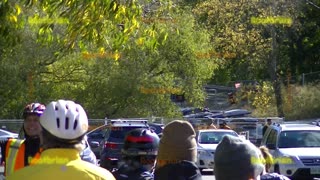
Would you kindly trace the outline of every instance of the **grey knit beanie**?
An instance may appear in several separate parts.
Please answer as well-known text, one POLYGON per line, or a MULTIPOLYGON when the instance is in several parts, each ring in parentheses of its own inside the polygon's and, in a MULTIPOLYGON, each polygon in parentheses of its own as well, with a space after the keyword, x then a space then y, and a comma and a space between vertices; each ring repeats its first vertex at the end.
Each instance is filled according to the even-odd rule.
POLYGON ((196 162, 197 158, 197 145, 195 137, 196 136, 195 131, 190 123, 186 121, 178 120, 174 120, 166 125, 163 130, 163 131, 159 146, 158 157, 157 156, 158 161, 165 160, 174 163, 174 162, 178 162, 182 160, 186 160, 196 162))
POLYGON ((248 141, 237 137, 226 135, 218 145, 216 149, 214 158, 215 168, 215 176, 217 180, 238 180, 254 178, 258 177, 264 170, 264 167, 261 153, 255 145, 248 141))

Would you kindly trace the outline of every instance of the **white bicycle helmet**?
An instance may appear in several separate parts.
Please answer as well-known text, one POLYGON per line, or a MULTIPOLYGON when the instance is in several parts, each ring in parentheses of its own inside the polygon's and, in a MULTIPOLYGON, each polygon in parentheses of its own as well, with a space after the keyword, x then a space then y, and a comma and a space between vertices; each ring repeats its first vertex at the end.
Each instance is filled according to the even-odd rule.
POLYGON ((43 114, 40 118, 40 123, 42 126, 44 128, 53 135, 57 137, 62 139, 73 140, 83 135, 87 132, 88 128, 88 119, 86 113, 82 107, 82 106, 72 101, 64 100, 57 100, 59 101, 54 101, 50 103, 46 106, 46 109, 43 114))

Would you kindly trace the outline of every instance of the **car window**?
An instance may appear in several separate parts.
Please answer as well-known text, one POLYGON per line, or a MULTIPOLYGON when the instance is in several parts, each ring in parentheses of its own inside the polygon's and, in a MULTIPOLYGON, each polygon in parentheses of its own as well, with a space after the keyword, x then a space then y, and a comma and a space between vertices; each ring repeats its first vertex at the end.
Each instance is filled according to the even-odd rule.
POLYGON ((277 136, 277 131, 273 129, 272 128, 269 134, 268 133, 266 144, 274 144, 275 146, 276 142, 277 136))
POLYGON ((225 135, 238 136, 237 133, 233 132, 201 132, 199 136, 199 143, 202 144, 218 144, 222 139, 225 135))
POLYGON ((114 127, 110 129, 109 130, 107 133, 106 137, 108 137, 108 141, 121 141, 121 143, 124 139, 126 135, 129 131, 137 128, 142 128, 140 127, 118 127, 116 128, 114 127))
POLYGON ((244 131, 249 131, 249 136, 251 137, 255 137, 257 134, 257 127, 255 126, 246 126, 242 127, 244 131))
POLYGON ((104 132, 103 130, 98 130, 96 131, 89 134, 88 133, 88 137, 93 138, 103 138, 104 132))
POLYGON ((280 133, 279 142, 279 148, 286 148, 313 147, 320 147, 320 131, 284 131, 280 133))
POLYGON ((104 136, 108 128, 108 126, 102 126, 92 131, 87 134, 88 138, 96 139, 100 139, 104 138, 104 136))

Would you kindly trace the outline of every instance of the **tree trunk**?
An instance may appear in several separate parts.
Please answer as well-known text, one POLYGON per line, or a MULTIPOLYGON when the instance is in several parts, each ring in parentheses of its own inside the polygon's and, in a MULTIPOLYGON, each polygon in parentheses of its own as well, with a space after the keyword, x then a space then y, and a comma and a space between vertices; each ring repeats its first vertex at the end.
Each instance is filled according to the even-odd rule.
POLYGON ((277 109, 277 113, 279 117, 284 117, 283 105, 281 89, 281 82, 280 78, 277 74, 278 69, 277 66, 278 59, 279 55, 279 49, 277 41, 277 33, 274 26, 271 28, 272 44, 272 49, 270 59, 269 72, 271 79, 273 83, 273 87, 276 100, 277 109))

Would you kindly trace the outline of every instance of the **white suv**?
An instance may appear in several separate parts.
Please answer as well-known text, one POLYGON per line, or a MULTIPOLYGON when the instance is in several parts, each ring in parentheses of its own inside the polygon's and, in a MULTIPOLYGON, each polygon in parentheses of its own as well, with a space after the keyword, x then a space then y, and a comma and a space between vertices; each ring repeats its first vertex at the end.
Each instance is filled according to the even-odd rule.
POLYGON ((306 124, 279 124, 277 125, 273 125, 268 128, 262 140, 261 145, 268 147, 270 151, 274 158, 274 164, 271 170, 279 173, 289 177, 293 179, 307 179, 316 177, 320 177, 320 127, 314 125, 306 124))

